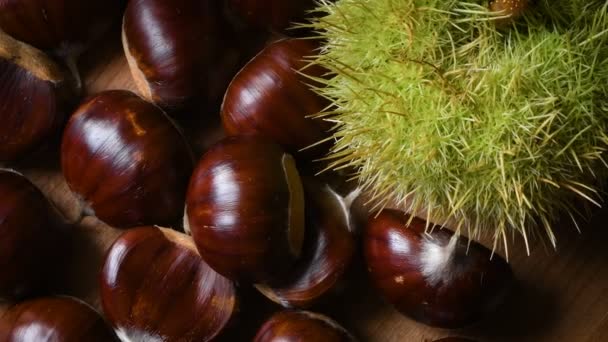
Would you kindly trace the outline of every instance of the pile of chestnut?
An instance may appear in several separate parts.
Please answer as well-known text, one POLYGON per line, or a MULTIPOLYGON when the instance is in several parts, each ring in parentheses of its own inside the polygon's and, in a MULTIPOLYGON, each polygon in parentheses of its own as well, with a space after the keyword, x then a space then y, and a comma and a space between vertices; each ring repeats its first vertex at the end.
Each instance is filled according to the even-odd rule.
POLYGON ((103 315, 84 302, 57 292, 56 279, 70 259, 78 258, 67 246, 78 225, 68 222, 38 188, 14 169, 0 169, 0 298, 11 305, 0 318, 0 341, 206 341, 224 338, 239 328, 243 289, 250 285, 285 311, 279 311, 260 326, 254 341, 355 341, 355 337, 334 320, 309 310, 343 286, 361 244, 371 282, 395 308, 412 319, 441 328, 461 328, 475 323, 501 304, 513 280, 507 262, 481 245, 396 210, 373 211, 365 223, 360 225, 351 207, 353 198, 336 186, 337 174, 316 176, 322 158, 331 146, 330 122, 309 118, 329 106, 327 101, 315 93, 316 79, 332 76, 308 60, 318 52, 315 41, 282 36, 292 21, 302 20, 314 1, 252 0, 111 0, 15 0, 0 2, 0 154, 0 163, 18 169, 20 160, 52 151, 54 138, 61 136, 60 157, 62 173, 69 187, 82 204, 83 215, 95 216, 108 225, 125 230, 108 250, 99 273, 99 288, 103 315), (108 90, 79 99, 82 86, 73 59, 111 27, 122 22, 122 43, 139 95, 125 90, 108 90), (182 131, 183 116, 194 115, 200 107, 219 111, 226 137, 214 142, 200 157, 182 131), (272 38, 251 57, 247 42, 236 38, 245 32, 275 32, 272 38))

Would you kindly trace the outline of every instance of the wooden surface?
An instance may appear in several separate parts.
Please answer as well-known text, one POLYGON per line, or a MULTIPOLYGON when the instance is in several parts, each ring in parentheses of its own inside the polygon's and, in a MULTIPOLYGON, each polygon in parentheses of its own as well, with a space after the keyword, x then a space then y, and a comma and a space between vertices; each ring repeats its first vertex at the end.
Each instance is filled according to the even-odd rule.
MULTIPOLYGON (((581 225, 582 234, 578 234, 572 226, 566 225, 558 229, 559 242, 557 252, 536 243, 531 256, 526 256, 522 243, 518 244, 512 249, 510 258, 518 283, 510 299, 497 314, 488 317, 477 326, 461 331, 450 332, 426 327, 400 315, 382 300, 369 285, 360 259, 355 263, 352 278, 346 285, 341 296, 319 310, 329 314, 349 329, 363 341, 430 341, 436 338, 451 336, 473 337, 480 341, 608 341, 608 226, 608 210, 599 210, 587 224, 581 225)), ((70 221, 78 221, 74 234, 74 257, 71 265, 67 265, 68 278, 58 286, 60 292, 82 298, 100 309, 97 293, 97 275, 104 253, 120 232, 90 217, 79 220, 80 208, 64 182, 59 170, 56 146, 32 161, 13 167, 29 176, 47 195, 70 221)), ((107 89, 135 89, 120 44, 119 37, 116 32, 80 62, 88 94, 107 89)), ((259 308, 277 309, 246 288, 243 308, 242 329, 246 337, 264 316, 259 308)), ((210 117, 198 131, 199 143, 208 144, 221 136, 216 113, 198 113, 210 117)))

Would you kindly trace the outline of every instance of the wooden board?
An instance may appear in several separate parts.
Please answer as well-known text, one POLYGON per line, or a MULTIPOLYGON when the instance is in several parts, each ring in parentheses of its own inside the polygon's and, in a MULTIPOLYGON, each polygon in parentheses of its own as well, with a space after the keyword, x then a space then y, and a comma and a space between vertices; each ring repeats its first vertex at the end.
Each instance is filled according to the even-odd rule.
MULTIPOLYGON (((558 230, 559 245, 556 251, 536 245, 531 256, 527 256, 522 243, 514 247, 510 259, 519 283, 506 305, 496 314, 488 317, 475 327, 460 331, 452 332, 431 328, 414 322, 402 316, 384 302, 370 286, 365 274, 365 268, 359 259, 355 265, 356 269, 342 296, 320 309, 342 323, 363 341, 393 342, 402 341, 426 341, 449 336, 463 336, 475 338, 480 341, 575 341, 579 342, 608 341, 608 226, 608 210, 599 210, 590 222, 581 226, 583 233, 579 235, 573 227, 566 225, 558 230)), ((97 275, 104 253, 121 232, 88 216, 76 225, 74 236, 75 257, 67 267, 68 275, 61 288, 62 293, 79 297, 100 309, 97 291, 97 275)), ((135 90, 120 44, 118 33, 114 33, 80 63, 88 94, 107 89, 124 89, 135 90)), ((79 207, 60 174, 56 152, 49 152, 45 157, 16 168, 32 179, 70 220, 77 221, 79 214, 79 207)), ((260 314, 259 303, 270 311, 277 309, 249 289, 244 289, 249 297, 244 302, 242 321, 243 336, 250 336, 264 315, 260 314)), ((204 128, 199 128, 202 145, 212 142, 222 135, 217 119, 209 120, 204 128)))

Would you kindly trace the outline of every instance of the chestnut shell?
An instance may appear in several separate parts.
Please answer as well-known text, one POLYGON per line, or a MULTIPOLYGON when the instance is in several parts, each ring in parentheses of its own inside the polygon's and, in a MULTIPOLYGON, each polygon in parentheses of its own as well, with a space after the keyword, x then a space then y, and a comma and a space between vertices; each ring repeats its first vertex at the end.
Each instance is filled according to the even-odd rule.
POLYGON ((325 316, 310 312, 304 311, 285 311, 273 315, 259 330, 253 342, 303 342, 312 341, 335 342, 352 342, 356 340, 351 334, 337 323, 329 318, 325 316))
POLYGON ((125 232, 114 243, 108 252, 101 273, 101 298, 105 314, 120 334, 137 341, 151 340, 174 341, 209 341, 219 334, 231 321, 237 310, 236 288, 233 283, 215 272, 201 259, 190 237, 174 231, 152 227, 140 227, 125 232))
POLYGON ((256 282, 269 282, 286 273, 300 254, 304 232, 304 196, 300 179, 292 157, 276 144, 255 136, 241 136, 227 138, 212 146, 198 163, 190 182, 187 198, 187 212, 188 224, 195 242, 203 258, 218 272, 231 279, 256 282))
POLYGON ((506 261, 480 244, 460 236, 452 241, 453 233, 445 229, 436 228, 431 232, 425 235, 426 222, 414 217, 408 226, 409 216, 402 212, 394 210, 384 210, 376 216, 370 217, 364 239, 364 251, 370 276, 375 285, 386 298, 391 303, 402 313, 424 323, 445 328, 459 328, 472 324, 494 310, 503 301, 511 286, 513 278, 512 272, 506 261))
POLYGON ((63 174, 70 188, 89 204, 98 218, 115 227, 124 228, 150 224, 171 225, 181 219, 187 185, 193 166, 193 159, 186 140, 168 116, 159 108, 128 91, 114 90, 96 94, 85 100, 71 117, 65 130, 61 150, 61 162, 63 174))
POLYGON ((18 304, 10 308, 0 319, 0 341, 21 342, 43 342, 47 341, 76 342, 86 341, 91 342, 106 342, 119 341, 111 328, 106 323, 100 314, 87 304, 75 299, 67 297, 57 297, 55 298, 43 298, 32 300, 18 304))
POLYGON ((310 88, 316 83, 306 76, 319 78, 323 77, 326 71, 322 67, 311 65, 304 58, 315 55, 316 45, 309 40, 299 39, 285 39, 269 45, 248 63, 233 79, 226 92, 221 110, 223 126, 228 135, 259 134, 280 144, 292 154, 313 157, 322 155, 328 148, 327 143, 299 153, 303 149, 311 147, 327 138, 328 124, 321 120, 307 117, 318 113, 327 107, 328 102, 310 88))
POLYGON ((53 285, 52 281, 57 275, 64 259, 67 255, 66 244, 66 233, 58 215, 55 210, 39 189, 23 176, 12 171, 0 170, 0 298, 9 298, 13 299, 31 295, 49 292, 53 285))
POLYGON ((125 0, 2 0, 0 4, 0 28, 4 31, 17 39, 44 50, 58 50, 70 48, 82 50, 85 45, 105 32, 113 22, 120 20, 120 16, 126 2, 125 0))

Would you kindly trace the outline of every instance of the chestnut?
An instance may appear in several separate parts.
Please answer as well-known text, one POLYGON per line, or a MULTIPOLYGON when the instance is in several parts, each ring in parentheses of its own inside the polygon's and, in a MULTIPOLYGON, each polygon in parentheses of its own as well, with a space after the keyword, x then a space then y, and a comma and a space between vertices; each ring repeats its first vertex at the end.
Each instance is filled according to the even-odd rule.
POLYGON ((0 2, 0 29, 13 37, 64 59, 77 77, 75 60, 93 40, 99 37, 109 29, 112 23, 119 20, 126 1, 122 0, 5 0, 0 2))
POLYGON ((115 227, 125 228, 143 225, 171 225, 179 220, 183 209, 188 180, 194 165, 192 154, 184 137, 168 116, 158 107, 127 91, 116 90, 102 92, 86 99, 71 117, 65 130, 61 148, 61 163, 63 174, 70 188, 83 199, 98 218, 115 227))
POLYGON ((203 98, 210 102, 216 97, 220 97, 237 67, 236 57, 229 54, 230 50, 229 42, 233 40, 231 27, 223 16, 222 1, 204 0, 130 0, 124 16, 122 30, 123 47, 133 76, 139 91, 146 99, 172 111, 191 107, 198 100, 203 98))
POLYGON ((260 284, 256 285, 257 289, 273 301, 285 307, 307 308, 317 303, 339 285, 353 257, 355 250, 355 240, 353 235, 352 218, 347 204, 344 199, 327 185, 308 177, 304 182, 306 209, 306 227, 302 255, 289 273, 283 277, 279 285, 271 286, 260 284))
POLYGON ((0 98, 2 105, 0 112, 0 162, 14 161, 39 148, 60 128, 64 121, 67 100, 71 92, 70 84, 65 75, 64 71, 42 52, 33 47, 12 38, 0 30, 0 98))
POLYGON ((100 314, 87 304, 77 299, 68 297, 54 297, 50 298, 41 298, 23 302, 9 308, 7 312, 0 317, 0 341, 21 342, 52 342, 56 341, 67 342, 77 342, 81 341, 94 342, 106 342, 119 341, 112 329, 106 323, 100 314))
POLYGON ((435 228, 426 233, 427 223, 420 219, 395 210, 384 210, 375 216, 370 217, 364 238, 364 251, 370 277, 377 288, 400 312, 423 323, 444 328, 460 328, 471 324, 496 309, 506 296, 512 282, 512 271, 505 260, 478 243, 456 235, 446 229, 435 228))
POLYGON ((233 283, 215 272, 201 259, 191 238, 175 231, 156 227, 141 227, 126 231, 116 240, 107 253, 101 272, 100 283, 103 310, 121 338, 127 341, 208 341, 213 339, 230 323, 237 310, 236 290, 233 283))
POLYGON ((318 314, 306 311, 284 311, 273 315, 259 330, 254 338, 254 342, 301 342, 312 341, 335 342, 351 342, 356 340, 350 333, 336 322, 328 317, 318 314))
POLYGON ((309 151, 305 150, 327 139, 328 124, 320 119, 313 119, 309 117, 320 112, 327 107, 328 102, 316 93, 311 87, 315 83, 310 77, 322 78, 325 74, 325 69, 316 65, 312 65, 304 59, 315 54, 315 44, 309 40, 299 39, 287 39, 271 43, 238 72, 228 87, 221 108, 221 116, 224 129, 229 135, 256 134, 262 135, 280 144, 292 154, 300 152, 306 157, 318 157, 327 150, 326 143, 309 151))
POLYGON ((433 341, 436 342, 474 342, 474 341, 469 339, 458 337, 447 337, 449 338, 444 338, 439 340, 433 341))
POLYGON ((304 236, 304 194, 300 177, 293 158, 279 146, 260 137, 252 136, 236 136, 223 139, 209 149, 199 162, 190 181, 187 197, 187 225, 202 256, 208 264, 219 273, 235 281, 270 282, 288 271, 300 255, 304 236))
POLYGON ((279 31, 286 29, 290 24, 303 21, 307 11, 314 7, 314 0, 293 0, 289 1, 279 0, 229 0, 228 2, 230 9, 249 25, 258 28, 266 28, 279 31))
POLYGON ((0 170, 0 299, 19 299, 27 296, 49 292, 53 285, 52 280, 59 273, 61 264, 66 256, 65 242, 67 233, 66 229, 59 215, 39 189, 23 176, 15 172, 6 170, 0 170))

